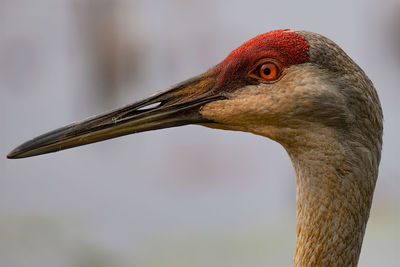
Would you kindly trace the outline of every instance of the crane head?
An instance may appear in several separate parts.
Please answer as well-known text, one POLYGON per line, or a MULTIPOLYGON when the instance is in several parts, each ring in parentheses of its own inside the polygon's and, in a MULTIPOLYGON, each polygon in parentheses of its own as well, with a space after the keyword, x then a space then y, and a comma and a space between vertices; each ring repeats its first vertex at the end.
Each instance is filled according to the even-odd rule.
POLYGON ((304 31, 276 30, 258 36, 248 41, 229 54, 221 63, 201 74, 135 103, 102 115, 79 121, 37 137, 19 146, 8 154, 7 158, 20 158, 53 152, 133 133, 190 124, 199 124, 209 127, 250 132, 268 137, 288 146, 304 132, 319 127, 329 128, 338 133, 348 134, 372 128, 371 138, 382 135, 382 113, 376 92, 371 82, 361 69, 334 43, 321 35, 304 31))

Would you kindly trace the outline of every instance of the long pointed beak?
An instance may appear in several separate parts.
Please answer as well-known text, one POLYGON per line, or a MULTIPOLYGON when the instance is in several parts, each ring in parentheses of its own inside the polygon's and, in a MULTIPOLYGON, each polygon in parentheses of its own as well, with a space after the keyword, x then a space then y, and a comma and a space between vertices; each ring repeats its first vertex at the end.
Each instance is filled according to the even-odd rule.
POLYGON ((204 74, 185 81, 171 88, 152 95, 145 99, 108 113, 83 120, 71 124, 39 136, 22 144, 10 152, 6 157, 12 159, 29 157, 62 150, 105 140, 129 134, 153 130, 190 124, 205 123, 210 122, 199 113, 200 108, 207 103, 225 98, 223 95, 215 93, 214 87, 215 83, 215 73, 209 71, 204 74))

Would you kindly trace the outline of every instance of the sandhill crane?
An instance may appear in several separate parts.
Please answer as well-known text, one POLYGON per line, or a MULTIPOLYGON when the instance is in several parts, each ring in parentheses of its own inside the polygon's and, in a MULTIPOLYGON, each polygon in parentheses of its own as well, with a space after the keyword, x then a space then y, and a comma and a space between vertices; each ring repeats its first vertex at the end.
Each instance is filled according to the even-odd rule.
POLYGON ((297 235, 294 266, 356 266, 359 256, 377 178, 382 146, 383 118, 379 99, 372 83, 363 71, 332 41, 318 34, 305 31, 277 30, 262 34, 246 42, 228 55, 222 62, 204 73, 135 103, 99 116, 80 121, 37 137, 21 145, 8 154, 8 158, 22 158, 56 151, 133 133, 190 124, 197 124, 214 128, 249 132, 270 138, 280 143, 288 152, 296 173, 297 195, 297 235))

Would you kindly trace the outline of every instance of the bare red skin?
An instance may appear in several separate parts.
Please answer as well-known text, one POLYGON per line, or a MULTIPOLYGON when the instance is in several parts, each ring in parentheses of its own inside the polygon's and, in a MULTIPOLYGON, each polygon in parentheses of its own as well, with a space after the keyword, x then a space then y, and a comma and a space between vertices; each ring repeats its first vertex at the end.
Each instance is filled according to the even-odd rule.
POLYGON ((300 64, 308 61, 309 57, 309 45, 304 37, 292 31, 286 29, 284 30, 277 30, 258 35, 243 44, 228 55, 221 63, 216 66, 216 69, 219 73, 217 82, 217 86, 222 89, 228 91, 232 91, 243 86, 243 83, 256 83, 256 81, 251 81, 246 77, 248 72, 256 65, 259 60, 266 58, 271 58, 277 60, 285 67, 289 67, 292 65, 300 64))

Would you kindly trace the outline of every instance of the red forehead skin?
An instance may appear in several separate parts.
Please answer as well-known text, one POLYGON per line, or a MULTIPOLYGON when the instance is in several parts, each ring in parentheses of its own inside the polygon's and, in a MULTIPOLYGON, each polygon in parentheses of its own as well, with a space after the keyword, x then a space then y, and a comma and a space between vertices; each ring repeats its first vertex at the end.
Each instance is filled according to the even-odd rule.
POLYGON ((218 74, 216 86, 221 90, 228 91, 233 91, 244 86, 249 83, 255 83, 255 81, 249 78, 248 74, 256 65, 259 60, 266 58, 272 58, 279 61, 285 67, 306 62, 309 58, 309 45, 304 37, 287 29, 285 30, 277 30, 262 34, 255 37, 246 42, 229 54, 227 58, 215 67, 218 74))
POLYGON ((283 30, 277 30, 258 35, 246 42, 229 54, 229 56, 219 65, 225 65, 239 59, 247 58, 252 64, 251 59, 256 60, 263 58, 269 57, 278 59, 284 66, 289 67, 289 66, 306 62, 308 58, 309 45, 304 37, 287 29, 283 30))

